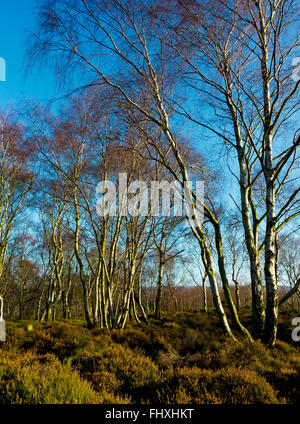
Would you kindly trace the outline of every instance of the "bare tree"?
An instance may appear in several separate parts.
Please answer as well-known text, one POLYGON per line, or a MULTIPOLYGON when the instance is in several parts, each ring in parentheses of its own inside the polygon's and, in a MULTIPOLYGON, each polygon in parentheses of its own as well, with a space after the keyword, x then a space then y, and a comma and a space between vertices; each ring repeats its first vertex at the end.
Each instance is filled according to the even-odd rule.
POLYGON ((24 211, 25 203, 32 187, 33 175, 31 168, 31 164, 33 153, 33 149, 26 138, 26 130, 10 116, 1 115, 0 118, 0 276, 2 275, 7 253, 13 232, 22 216, 25 217, 24 211))
POLYGON ((235 201, 242 218, 245 242, 249 258, 252 292, 253 334, 272 346, 276 339, 278 311, 277 266, 277 233, 300 213, 297 208, 299 190, 296 186, 285 199, 283 192, 293 177, 300 139, 293 127, 285 137, 286 130, 299 106, 297 96, 300 81, 294 81, 289 63, 292 54, 296 54, 299 44, 293 19, 297 17, 297 5, 295 1, 229 1, 190 1, 154 2, 150 6, 147 2, 112 0, 105 1, 89 0, 57 0, 53 5, 48 1, 42 2, 38 12, 38 36, 33 37, 32 56, 45 54, 53 60, 57 71, 85 69, 83 87, 107 85, 113 91, 115 104, 140 137, 149 160, 159 162, 183 188, 188 183, 188 196, 192 212, 189 218, 191 230, 199 244, 204 265, 222 328, 227 336, 233 337, 220 297, 213 258, 215 249, 219 271, 226 300, 234 326, 244 335, 252 338, 241 323, 231 295, 225 264, 220 216, 209 197, 202 204, 206 225, 202 224, 191 182, 196 173, 203 176, 203 169, 197 163, 189 161, 185 147, 178 135, 176 124, 186 119, 221 140, 236 159, 236 177, 240 190, 239 199, 235 201), (194 98, 205 102, 208 122, 196 108, 196 116, 189 111, 190 103, 183 98, 181 90, 188 87, 194 98), (208 224, 214 231, 214 251, 208 243, 206 233, 208 224), (266 285, 266 311, 264 310, 263 277, 266 285), (264 274, 261 265, 261 254, 264 254, 264 274))

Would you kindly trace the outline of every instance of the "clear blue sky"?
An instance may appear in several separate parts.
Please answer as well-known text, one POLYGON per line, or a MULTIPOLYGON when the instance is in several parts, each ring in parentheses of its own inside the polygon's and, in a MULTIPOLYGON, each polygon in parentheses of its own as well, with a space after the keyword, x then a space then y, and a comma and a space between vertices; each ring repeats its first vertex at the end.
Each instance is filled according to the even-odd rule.
POLYGON ((47 100, 54 97, 56 93, 53 74, 46 71, 40 72, 36 71, 25 78, 24 65, 25 37, 27 31, 31 28, 34 20, 33 15, 35 0, 5 0, 1 2, 0 17, 0 55, 6 62, 6 82, 0 81, 0 109, 4 109, 16 103, 20 104, 24 98, 33 98, 43 100, 47 100))

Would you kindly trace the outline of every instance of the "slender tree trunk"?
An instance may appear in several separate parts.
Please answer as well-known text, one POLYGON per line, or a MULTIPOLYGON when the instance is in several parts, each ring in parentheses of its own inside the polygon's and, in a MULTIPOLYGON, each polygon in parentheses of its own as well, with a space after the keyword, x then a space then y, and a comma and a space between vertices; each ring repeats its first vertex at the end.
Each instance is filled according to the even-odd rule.
POLYGON ((119 318, 118 324, 119 328, 124 329, 128 318, 129 313, 131 316, 131 318, 134 318, 134 314, 133 314, 131 298, 133 289, 134 289, 135 279, 135 260, 133 260, 133 262, 130 266, 129 275, 128 280, 129 278, 128 286, 125 292, 124 299, 123 310, 121 315, 119 318))
POLYGON ((115 316, 113 307, 113 303, 111 289, 108 285, 107 291, 108 293, 108 305, 109 313, 110 323, 110 327, 113 328, 115 327, 115 316))
POLYGON ((266 289, 266 317, 263 338, 263 342, 273 347, 276 340, 278 321, 278 294, 276 270, 276 199, 274 175, 273 164, 273 143, 271 106, 270 82, 268 56, 268 41, 265 11, 261 1, 259 0, 256 4, 259 14, 259 28, 262 52, 261 62, 261 71, 264 106, 264 134, 262 143, 264 156, 264 174, 266 185, 266 220, 265 243, 265 262, 264 269, 266 289))
POLYGON ((268 140, 266 148, 266 171, 265 173, 267 182, 266 205, 267 214, 266 219, 265 253, 265 267, 264 267, 266 287, 266 314, 265 329, 263 339, 264 343, 273 346, 276 340, 278 321, 278 292, 276 272, 276 234, 275 219, 276 215, 275 208, 275 186, 272 173, 272 141, 268 140))
POLYGON ((107 234, 107 223, 104 217, 102 220, 102 231, 101 248, 102 254, 101 277, 100 281, 101 293, 101 298, 102 320, 102 327, 107 328, 108 328, 107 315, 107 308, 106 301, 107 297, 106 294, 107 288, 106 286, 108 282, 107 282, 106 278, 104 261, 106 260, 105 257, 106 236, 107 234))
POLYGON ((247 187, 246 168, 243 159, 240 157, 240 168, 241 180, 240 187, 242 211, 242 218, 245 236, 245 239, 250 265, 251 289, 252 293, 252 333, 254 338, 260 338, 262 335, 264 327, 265 316, 261 270, 257 242, 257 232, 254 233, 251 226, 249 210, 249 204, 248 197, 249 187, 247 187))
POLYGON ((131 296, 132 308, 134 317, 137 323, 140 324, 141 321, 140 320, 137 313, 135 299, 134 295, 134 291, 132 291, 131 296))
POLYGON ((87 286, 86 281, 84 274, 84 268, 82 260, 80 255, 79 248, 79 241, 80 219, 79 208, 78 203, 76 185, 73 189, 73 195, 75 210, 75 219, 76 227, 74 240, 74 244, 75 256, 77 260, 79 266, 79 270, 80 280, 82 285, 83 295, 83 303, 86 322, 89 329, 93 328, 93 324, 90 313, 89 306, 89 298, 87 286))
POLYGON ((106 282, 104 266, 102 263, 101 276, 100 286, 101 292, 100 291, 101 297, 100 295, 101 303, 101 314, 102 320, 101 324, 102 328, 108 328, 107 318, 106 307, 106 301, 105 303, 106 297, 106 282))
MULTIPOLYGON (((132 294, 130 295, 129 308, 128 315, 130 323, 131 322, 133 322, 135 318, 134 316, 133 303, 132 298, 132 294)), ((124 325, 125 327, 125 324, 124 325)))
POLYGON ((99 285, 99 281, 98 274, 95 281, 95 305, 94 307, 93 320, 95 326, 98 323, 99 319, 99 285))
POLYGON ((203 300, 203 308, 205 313, 207 313, 207 293, 206 286, 205 282, 207 277, 207 274, 205 273, 203 278, 202 280, 202 284, 203 300))
POLYGON ((223 251, 222 238, 220 229, 219 224, 215 224, 215 229, 216 245, 218 256, 218 265, 223 287, 225 297, 230 313, 233 324, 236 329, 242 334, 250 339, 252 339, 251 335, 245 327, 241 324, 235 304, 234 304, 230 290, 229 284, 226 273, 224 261, 223 251))
POLYGON ((252 292, 252 333, 254 338, 260 338, 263 332, 265 315, 264 310, 264 305, 262 279, 258 248, 258 223, 256 219, 256 212, 251 201, 251 194, 250 177, 246 163, 244 148, 238 116, 235 106, 232 101, 232 94, 229 74, 225 75, 227 104, 231 114, 235 136, 239 165, 239 176, 241 203, 242 220, 244 231, 246 245, 250 263, 251 286, 252 292), (252 229, 250 214, 250 202, 252 206, 253 227, 252 229))
POLYGON ((155 301, 155 319, 159 320, 161 317, 161 307, 162 299, 163 281, 164 271, 165 261, 163 256, 160 252, 159 272, 157 286, 157 293, 155 301))
POLYGON ((235 285, 235 290, 236 304, 237 310, 239 313, 240 309, 240 299, 239 284, 237 280, 233 280, 235 285))
POLYGON ((171 286, 170 288, 169 286, 170 290, 172 299, 173 299, 175 311, 176 313, 178 310, 178 299, 177 301, 175 290, 172 290, 171 286))
POLYGON ((142 272, 142 265, 139 274, 137 283, 138 287, 137 288, 137 292, 136 299, 141 311, 143 321, 147 323, 148 325, 148 318, 145 309, 143 305, 142 298, 142 286, 141 282, 142 272))
POLYGON ((205 240, 205 236, 201 230, 198 225, 197 231, 199 238, 201 250, 202 258, 208 277, 210 284, 213 298, 215 307, 219 318, 220 323, 225 335, 231 338, 235 339, 231 331, 221 300, 219 293, 216 277, 214 271, 211 253, 207 245, 205 240))
POLYGON ((39 297, 37 311, 36 319, 39 321, 41 320, 41 309, 42 301, 46 286, 46 282, 44 279, 43 287, 41 293, 39 297))

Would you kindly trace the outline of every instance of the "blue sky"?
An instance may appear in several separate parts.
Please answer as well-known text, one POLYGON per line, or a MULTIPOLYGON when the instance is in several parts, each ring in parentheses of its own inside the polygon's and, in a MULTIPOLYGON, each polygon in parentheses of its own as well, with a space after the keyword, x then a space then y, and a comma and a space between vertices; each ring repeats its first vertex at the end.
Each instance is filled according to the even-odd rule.
MULTIPOLYGON (((55 78, 53 70, 44 69, 40 70, 34 70, 25 76, 24 60, 25 62, 26 40, 27 32, 33 28, 35 19, 34 13, 36 0, 4 0, 1 5, 0 14, 0 58, 4 59, 6 63, 6 82, 0 81, 0 112, 16 105, 22 107, 22 103, 26 100, 33 99, 46 103, 51 99, 62 96, 63 92, 58 93, 55 82, 55 78)), ((212 163, 216 162, 220 168, 220 159, 222 161, 222 167, 226 167, 226 160, 220 158, 220 153, 211 139, 201 149, 203 154, 212 163)), ((202 137, 194 137, 196 146, 202 137)), ((197 129, 193 127, 193 134, 197 129)))
POLYGON ((5 0, 1 2, 0 19, 0 57, 4 59, 6 63, 6 82, 0 81, 0 109, 5 109, 11 105, 16 104, 20 104, 24 98, 36 98, 44 101, 54 97, 56 93, 53 74, 46 71, 40 72, 36 71, 32 74, 25 76, 24 65, 24 57, 26 32, 31 28, 34 20, 33 13, 35 0, 5 0))

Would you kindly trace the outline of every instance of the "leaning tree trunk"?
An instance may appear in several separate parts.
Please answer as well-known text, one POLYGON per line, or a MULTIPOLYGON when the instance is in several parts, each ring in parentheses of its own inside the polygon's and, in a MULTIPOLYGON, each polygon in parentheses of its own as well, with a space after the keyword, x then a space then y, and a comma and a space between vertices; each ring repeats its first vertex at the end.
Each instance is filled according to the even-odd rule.
POLYGON ((211 289, 214 303, 220 323, 225 335, 233 339, 235 339, 234 335, 233 335, 227 320, 226 314, 223 307, 219 293, 216 277, 214 271, 212 256, 206 242, 205 235, 200 227, 198 222, 196 227, 193 231, 197 236, 200 245, 203 264, 204 264, 206 273, 207 273, 210 284, 211 289))
POLYGON ((297 293, 300 294, 300 277, 299 277, 296 282, 293 288, 292 286, 291 289, 285 294, 280 298, 279 302, 279 306, 281 306, 283 304, 295 294, 297 293))
POLYGON ((250 334, 246 328, 242 324, 239 319, 238 312, 231 295, 229 284, 227 277, 226 272, 224 261, 223 250, 222 238, 220 228, 218 223, 215 223, 214 227, 215 229, 215 234, 216 246, 218 257, 218 265, 223 287, 224 293, 232 320, 234 326, 240 334, 242 334, 251 340, 253 339, 250 334))
POLYGON ((135 293, 135 297, 141 311, 142 315, 142 320, 148 324, 148 319, 145 308, 142 301, 142 286, 141 282, 142 272, 142 267, 141 267, 138 278, 137 285, 137 293, 135 293))
MULTIPOLYGON (((191 191, 187 190, 185 186, 183 186, 186 198, 191 208, 192 214, 192 219, 188 218, 192 232, 197 239, 200 246, 202 259, 210 284, 213 297, 214 303, 220 323, 225 335, 235 340, 234 336, 229 325, 220 297, 216 278, 214 270, 212 254, 207 244, 205 234, 198 218, 198 213, 194 202, 193 201, 191 191)), ((173 148, 173 152, 179 165, 180 166, 184 182, 189 182, 187 169, 181 157, 176 144, 172 138, 169 130, 165 130, 165 134, 171 141, 173 148)), ((165 122, 168 123, 167 114, 165 117, 165 122)))

